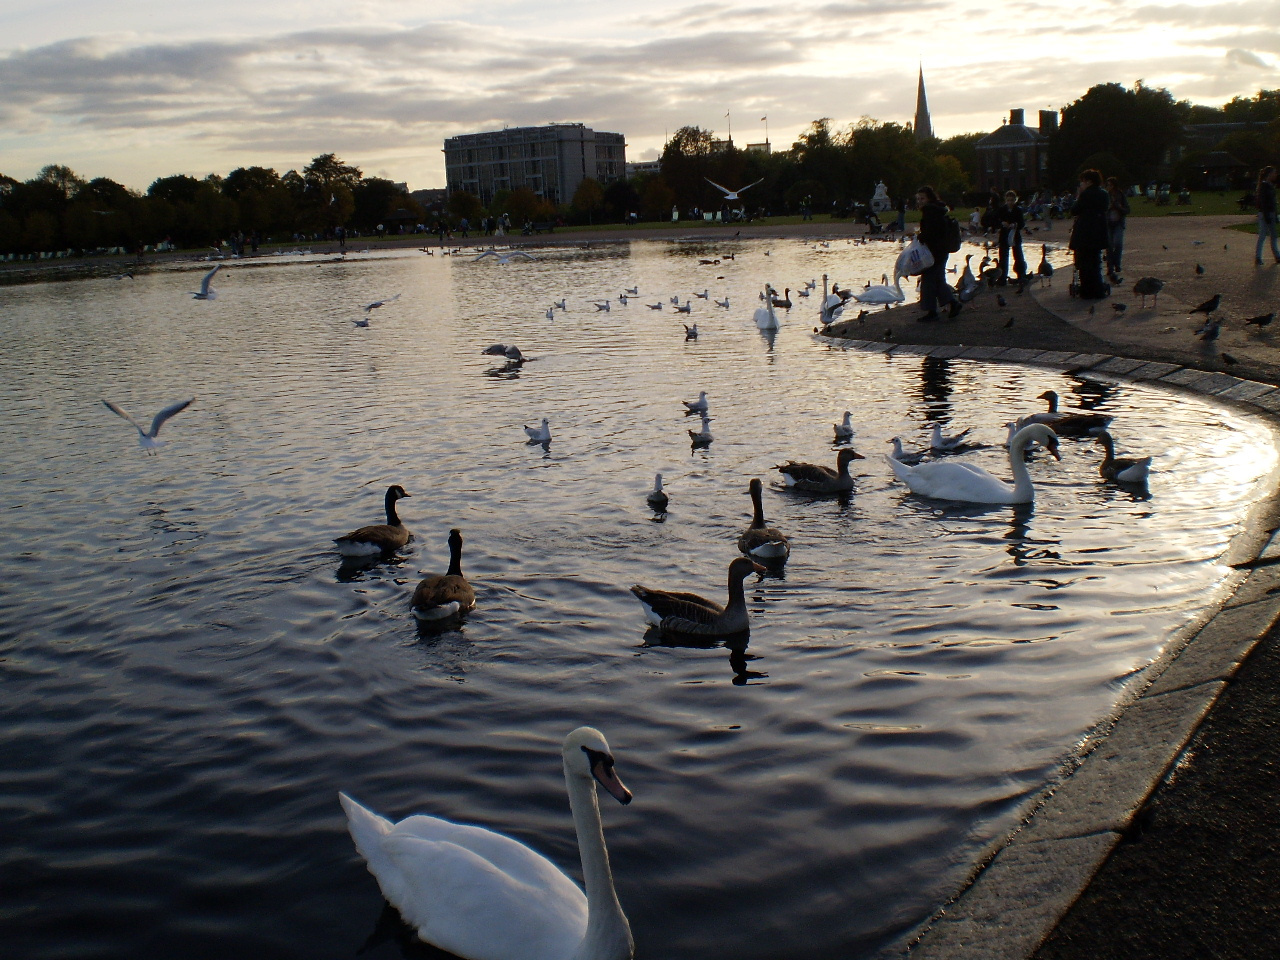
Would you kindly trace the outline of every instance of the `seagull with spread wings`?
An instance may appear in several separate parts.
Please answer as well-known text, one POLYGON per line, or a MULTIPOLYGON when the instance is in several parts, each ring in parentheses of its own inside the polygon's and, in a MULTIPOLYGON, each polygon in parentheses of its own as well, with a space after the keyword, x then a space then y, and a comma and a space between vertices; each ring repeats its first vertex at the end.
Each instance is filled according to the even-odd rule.
POLYGON ((120 407, 108 400, 102 401, 107 408, 125 420, 137 429, 139 436, 139 445, 150 454, 164 442, 158 439, 158 433, 165 422, 170 418, 185 409, 194 401, 194 397, 184 401, 178 402, 164 408, 156 414, 148 430, 144 430, 142 426, 120 407))
POLYGON ((761 182, 765 178, 762 178, 754 182, 736 190, 731 190, 719 184, 709 180, 709 178, 703 178, 725 194, 724 201, 735 201, 740 199, 740 194, 751 187, 756 185, 761 182))

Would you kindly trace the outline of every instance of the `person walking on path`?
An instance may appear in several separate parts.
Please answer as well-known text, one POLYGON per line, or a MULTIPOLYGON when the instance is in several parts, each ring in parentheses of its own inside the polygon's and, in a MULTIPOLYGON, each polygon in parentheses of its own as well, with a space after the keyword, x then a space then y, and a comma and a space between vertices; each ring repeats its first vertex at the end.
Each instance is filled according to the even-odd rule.
POLYGON ((1004 203, 997 208, 994 215, 999 228, 999 257, 996 283, 1000 286, 1006 286, 1009 274, 1010 254, 1012 250, 1014 270, 1019 280, 1026 276, 1027 267, 1022 246, 1022 232, 1025 228, 1025 215, 1020 205, 1017 193, 1010 189, 1004 196, 1004 203))
POLYGON ((1106 181, 1106 187, 1110 202, 1107 215, 1108 242, 1107 251, 1108 279, 1111 283, 1120 283, 1120 277, 1123 252, 1126 219, 1130 212, 1130 206, 1124 191, 1120 188, 1117 178, 1109 177, 1106 181))
POLYGON ((947 217, 950 209, 941 202, 932 186, 920 186, 916 194, 916 201, 922 213, 918 235, 920 240, 931 252, 935 263, 921 274, 921 306, 926 312, 918 321, 927 322, 939 319, 937 310, 941 304, 949 305, 949 317, 953 319, 958 315, 962 307, 956 293, 946 281, 946 265, 949 252, 947 217))
POLYGON ((1280 248, 1277 244, 1277 196, 1276 185, 1277 173, 1275 165, 1268 165, 1260 171, 1256 192, 1256 203, 1258 211, 1258 235, 1255 256, 1255 265, 1263 265, 1263 247, 1265 239, 1269 236, 1271 249, 1276 263, 1280 264, 1280 248))
POLYGON ((1074 218, 1069 245, 1074 254, 1075 268, 1078 274, 1078 294, 1081 299, 1093 300, 1102 299, 1110 294, 1109 286, 1102 281, 1102 254, 1108 247, 1107 215, 1110 205, 1110 197, 1102 185, 1102 176, 1096 168, 1081 172, 1076 199, 1070 211, 1074 218))

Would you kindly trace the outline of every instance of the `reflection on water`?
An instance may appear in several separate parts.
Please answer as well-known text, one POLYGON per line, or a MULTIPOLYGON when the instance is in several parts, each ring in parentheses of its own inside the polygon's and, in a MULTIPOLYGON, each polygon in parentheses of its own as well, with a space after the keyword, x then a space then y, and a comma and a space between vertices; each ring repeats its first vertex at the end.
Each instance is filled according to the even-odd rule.
MULTIPOLYGON (((637 801, 604 815, 616 879, 643 957, 869 957, 931 912, 965 876, 977 854, 1179 626, 1222 587, 1221 554, 1276 461, 1268 429, 1227 409, 1138 385, 1092 382, 1044 370, 843 351, 813 337, 818 298, 801 300, 766 337, 753 322, 757 291, 827 275, 844 288, 880 278, 897 247, 725 241, 539 250, 540 262, 502 265, 409 253, 226 268, 218 301, 191 303, 186 273, 3 290, 11 337, 0 365, 0 474, 6 523, 6 590, 0 594, 0 759, 12 831, 0 868, 13 882, 0 914, 5 950, 24 957, 209 956, 348 957, 362 946, 382 904, 346 833, 335 792, 345 788, 397 818, 419 810, 494 827, 530 843, 579 874, 558 756, 564 732, 584 722, 604 729, 637 801), (1004 422, 1040 409, 1043 390, 1057 389, 1065 407, 1105 410, 1119 446, 1158 453, 1148 495, 1101 483, 1096 443, 1064 440, 1062 463, 1034 456, 1035 507, 962 508, 912 497, 881 459, 892 435, 919 450, 934 422, 986 445, 962 458, 1008 477, 1004 422), (629 584, 676 584, 715 597, 751 510, 741 491, 750 476, 766 477, 766 515, 793 543, 785 573, 749 584, 750 640, 678 647, 648 631, 629 584), (407 609, 415 584, 446 565, 445 533, 461 527, 478 606, 459 629, 423 636, 407 609), (368 501, 393 482, 415 492, 400 514, 415 536, 397 560, 349 569, 331 539, 368 520, 368 501), (782 492, 774 466, 785 461, 830 462, 833 421, 854 411, 855 492, 836 498, 782 492), (145 457, 99 397, 147 410, 195 394, 157 457, 145 457), (680 400, 708 392, 715 442, 693 450, 680 400), (707 291, 730 311, 696 298, 690 318, 644 306, 707 291), (490 343, 517 343, 531 361, 514 369, 480 353, 490 343), (398 293, 364 330, 348 322, 363 304, 398 293), (661 516, 645 500, 659 471, 672 499, 661 516), (530 446, 521 428, 546 416, 555 440, 530 446), (698 322, 699 339, 686 342, 681 320, 698 322)), ((399 956, 395 935, 365 956, 399 956)))

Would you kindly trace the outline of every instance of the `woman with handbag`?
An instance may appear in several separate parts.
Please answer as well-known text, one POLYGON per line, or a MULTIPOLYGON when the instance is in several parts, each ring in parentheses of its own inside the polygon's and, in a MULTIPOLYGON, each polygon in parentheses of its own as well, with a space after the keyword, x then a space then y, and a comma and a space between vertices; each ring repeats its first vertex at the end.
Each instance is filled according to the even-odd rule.
POLYGON ((955 292, 946 281, 946 265, 950 250, 947 234, 948 207, 940 201, 933 187, 926 185, 919 188, 916 194, 916 202, 922 214, 917 237, 929 250, 933 257, 934 263, 921 274, 921 308, 927 312, 917 320, 922 323, 939 320, 938 309, 941 304, 949 305, 949 317, 953 319, 959 314, 962 306, 955 292))

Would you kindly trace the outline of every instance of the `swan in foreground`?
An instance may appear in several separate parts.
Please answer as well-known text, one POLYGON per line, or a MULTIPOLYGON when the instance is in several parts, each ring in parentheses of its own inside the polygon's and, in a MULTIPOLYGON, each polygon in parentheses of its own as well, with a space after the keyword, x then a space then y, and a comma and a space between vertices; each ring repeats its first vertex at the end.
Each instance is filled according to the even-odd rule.
POLYGON ((851 422, 851 411, 845 411, 842 422, 834 425, 834 432, 835 442, 840 443, 852 440, 854 433, 854 429, 851 422))
POLYGON ((1147 483, 1153 457, 1137 458, 1115 458, 1113 439, 1107 431, 1103 430, 1096 433, 1096 442, 1104 446, 1105 456, 1099 467, 1099 473, 1104 479, 1126 483, 1147 483))
POLYGON ((165 442, 158 439, 158 434, 161 428, 166 421, 189 406, 194 401, 194 397, 184 401, 175 403, 164 408, 155 415, 149 428, 145 430, 125 411, 120 407, 107 399, 102 401, 107 408, 131 424, 138 431, 139 439, 139 445, 151 455, 154 451, 165 442))
POLYGON ((757 478, 753 478, 749 485, 749 492, 753 503, 754 511, 752 523, 739 538, 738 547, 741 552, 757 559, 766 560, 785 560, 789 555, 790 547, 788 538, 777 529, 767 526, 764 517, 762 499, 762 482, 757 478))
POLYGON ((1032 414, 1017 421, 1018 428, 1033 423, 1048 424, 1059 436, 1076 437, 1091 436, 1099 430, 1106 429, 1114 418, 1109 415, 1087 412, 1058 411, 1059 396, 1054 390, 1047 390, 1037 397, 1048 401, 1048 411, 1032 414))
POLYGON ((853 478, 848 472, 848 464, 855 459, 864 459, 862 455, 849 447, 838 452, 836 469, 816 464, 789 461, 776 467, 783 477, 787 485, 797 490, 821 493, 833 493, 852 490, 854 484, 853 478))
POLYGON ((390 554, 406 545, 410 538, 410 533, 398 516, 396 506, 397 501, 411 496, 398 483, 388 487, 384 499, 386 523, 364 526, 334 540, 339 552, 346 557, 363 557, 390 554))
POLYGON ((895 436, 889 441, 893 446, 892 452, 889 456, 901 463, 912 465, 922 462, 926 458, 927 451, 905 452, 902 446, 902 442, 900 437, 895 436))
POLYGON ((419 814, 395 824, 369 810, 344 793, 339 794, 353 841, 383 893, 422 940, 467 960, 630 960, 634 949, 629 924, 616 896, 595 788, 597 782, 623 805, 633 797, 615 773, 615 762, 605 737, 592 727, 579 727, 565 738, 562 749, 563 771, 580 854, 586 894, 554 863, 524 844, 496 831, 419 814))
POLYGON ((453 620, 468 614, 475 606, 475 592, 461 572, 461 556, 463 540, 459 530, 455 528, 450 531, 448 542, 450 550, 450 564, 445 574, 432 574, 423 579, 416 588, 411 603, 411 612, 418 621, 439 623, 453 620))
POLYGON ((884 283, 868 287, 862 291, 853 294, 852 299, 860 303, 867 303, 879 305, 885 305, 904 302, 906 297, 900 286, 900 278, 895 276, 893 284, 884 283))
POLYGON ((644 608, 646 619, 665 633, 680 635, 709 636, 728 636, 749 631, 749 620, 743 585, 744 579, 753 572, 763 572, 764 568, 747 557, 738 557, 731 562, 728 569, 728 603, 724 606, 695 594, 650 588, 637 584, 630 589, 644 608))
POLYGON ((1031 503, 1034 499, 1034 489, 1025 460, 1025 449, 1032 441, 1041 443, 1056 459, 1060 459, 1057 437, 1051 429, 1043 424, 1031 424, 1020 429, 1013 437, 1007 450, 1014 481, 1011 485, 978 467, 958 461, 928 462, 913 467, 887 456, 894 474, 917 495, 936 499, 970 503, 997 504, 1031 503))
POLYGON ((775 330, 779 328, 779 324, 774 307, 774 301, 775 293, 771 287, 766 285, 763 297, 765 306, 755 310, 754 319, 758 328, 762 330, 775 330))
POLYGON ((528 438, 530 443, 549 443, 552 439, 549 427, 549 419, 543 418, 539 427, 530 427, 526 425, 523 428, 528 438))
POLYGON ((668 496, 663 488, 663 480, 661 472, 655 475, 654 485, 647 497, 647 502, 651 508, 658 512, 665 512, 668 506, 669 500, 668 496))
POLYGON ((213 276, 218 273, 223 266, 220 264, 216 266, 203 277, 199 291, 190 292, 194 299, 201 300, 212 300, 217 298, 217 292, 210 286, 213 276))
POLYGON ((705 413, 709 410, 709 405, 705 391, 700 391, 699 397, 695 400, 684 400, 682 401, 688 413, 705 413))

